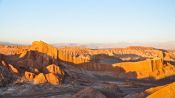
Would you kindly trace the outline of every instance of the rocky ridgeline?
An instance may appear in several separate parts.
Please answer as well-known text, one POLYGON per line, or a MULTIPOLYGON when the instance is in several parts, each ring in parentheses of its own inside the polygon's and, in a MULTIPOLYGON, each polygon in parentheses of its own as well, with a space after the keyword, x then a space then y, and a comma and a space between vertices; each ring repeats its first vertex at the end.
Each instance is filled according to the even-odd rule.
POLYGON ((58 51, 58 56, 59 60, 67 62, 70 62, 71 64, 75 64, 76 66, 84 68, 90 70, 103 70, 101 71, 105 70, 103 69, 110 70, 112 69, 111 65, 115 63, 118 63, 122 61, 136 61, 143 60, 147 58, 157 58, 157 57, 164 60, 173 60, 173 59, 175 56, 170 53, 165 51, 152 48, 140 47, 134 47, 122 48, 106 49, 102 49, 94 50, 86 48, 72 47, 67 47, 63 48, 59 48, 58 51), (114 59, 118 59, 117 61, 113 62, 112 63, 109 59, 111 58, 114 59), (100 61, 104 60, 105 61, 101 62, 98 60, 102 58, 102 60, 100 61), (102 65, 103 67, 103 68, 101 67, 102 65))
POLYGON ((59 53, 58 57, 61 61, 70 62, 71 64, 75 64, 75 66, 89 70, 96 71, 115 71, 117 77, 121 78, 140 79, 160 79, 171 76, 175 74, 175 66, 170 63, 167 62, 173 60, 174 60, 174 55, 171 53, 164 50, 154 49, 156 48, 138 47, 119 48, 115 49, 105 49, 93 50, 86 48, 81 48, 75 47, 77 48, 66 47, 68 48, 64 48, 58 49, 59 53))
POLYGON ((11 55, 18 55, 29 49, 30 46, 13 46, 15 45, 8 46, 4 45, 0 45, 0 54, 11 55))

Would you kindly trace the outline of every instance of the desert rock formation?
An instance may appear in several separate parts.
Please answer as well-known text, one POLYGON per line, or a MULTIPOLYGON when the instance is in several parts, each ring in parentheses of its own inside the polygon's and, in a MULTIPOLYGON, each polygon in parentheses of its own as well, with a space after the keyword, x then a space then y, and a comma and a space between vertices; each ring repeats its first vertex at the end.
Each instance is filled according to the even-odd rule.
MULTIPOLYGON (((0 59, 2 67, 3 67, 2 70, 6 70, 7 71, 2 71, 4 76, 4 74, 7 75, 4 72, 11 74, 12 76, 23 77, 24 76, 26 80, 31 81, 32 81, 36 84, 45 83, 47 83, 46 74, 53 77, 55 76, 55 78, 57 79, 53 80, 54 84, 60 84, 63 79, 64 75, 64 71, 58 66, 57 49, 41 41, 36 41, 34 42, 33 42, 32 46, 24 47, 17 47, 17 49, 13 49, 15 48, 15 46, 11 47, 4 47, 1 49, 5 49, 3 48, 7 49, 1 52, 5 54, 1 54, 0 56, 0 59), (52 72, 56 74, 54 75, 50 75, 49 72, 52 72), (10 52, 14 51, 13 52, 13 53, 10 52), (57 82, 54 81, 57 80, 57 82), (20 50, 21 48, 21 52, 20 50)), ((52 79, 48 78, 50 80, 47 82, 52 83, 52 79)), ((6 76, 7 78, 9 77, 7 76, 6 76)), ((22 79, 24 78, 20 78, 22 79)))
MULTIPOLYGON (((124 48, 102 49, 93 49, 77 47, 72 47, 56 48, 42 41, 34 41, 31 46, 8 46, 0 45, 0 87, 6 87, 12 85, 12 89, 16 89, 12 92, 17 92, 18 87, 23 89, 19 95, 29 91, 34 88, 40 92, 36 95, 43 96, 47 96, 47 91, 50 94, 56 94, 56 96, 62 98, 61 93, 57 92, 53 91, 53 89, 57 88, 57 91, 63 92, 63 94, 67 96, 67 98, 83 98, 87 97, 94 98, 130 98, 147 96, 149 98, 158 98, 165 97, 168 93, 167 98, 174 98, 174 83, 171 83, 175 74, 175 56, 174 52, 166 50, 158 49, 147 47, 130 47, 124 48), (44 93, 40 90, 46 90, 45 88, 49 88, 44 93), (162 82, 159 84, 159 80, 164 82, 162 82), (65 92, 70 93, 66 95, 65 92), (46 95, 41 94, 46 93, 46 95), (165 79, 167 81, 163 81, 165 79), (149 88, 154 87, 156 88, 149 88)), ((0 89, 0 95, 19 94, 17 93, 12 93, 11 89, 4 91, 0 89)), ((27 95, 25 97, 31 95, 27 95)))

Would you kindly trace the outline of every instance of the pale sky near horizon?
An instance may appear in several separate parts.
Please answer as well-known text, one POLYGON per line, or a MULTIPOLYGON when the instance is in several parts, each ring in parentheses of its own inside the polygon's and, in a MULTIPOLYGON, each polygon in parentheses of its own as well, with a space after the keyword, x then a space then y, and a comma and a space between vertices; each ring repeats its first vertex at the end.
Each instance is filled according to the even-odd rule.
POLYGON ((160 42, 175 41, 175 0, 0 0, 0 41, 5 41, 17 43, 30 43, 34 40, 43 40, 50 43, 105 43, 128 42, 160 42))

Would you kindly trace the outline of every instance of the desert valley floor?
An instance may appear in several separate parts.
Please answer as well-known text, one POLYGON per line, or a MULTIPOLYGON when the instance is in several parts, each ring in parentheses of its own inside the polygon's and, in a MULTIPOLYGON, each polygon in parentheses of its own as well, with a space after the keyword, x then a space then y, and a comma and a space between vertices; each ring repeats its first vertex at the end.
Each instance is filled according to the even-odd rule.
POLYGON ((98 49, 93 49, 78 47, 71 47, 57 48, 42 41, 35 41, 29 46, 14 46, 0 45, 0 98, 175 98, 175 51, 171 50, 155 49, 157 48, 135 46, 124 48, 98 49))

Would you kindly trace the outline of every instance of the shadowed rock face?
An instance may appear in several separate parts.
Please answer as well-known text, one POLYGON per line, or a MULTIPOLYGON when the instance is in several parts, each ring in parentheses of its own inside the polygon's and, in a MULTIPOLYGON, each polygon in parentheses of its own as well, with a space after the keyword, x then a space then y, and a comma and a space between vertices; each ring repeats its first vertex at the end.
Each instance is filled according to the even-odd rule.
POLYGON ((0 87, 8 85, 8 83, 9 83, 13 82, 11 81, 15 79, 14 75, 5 67, 4 66, 0 66, 0 87))

